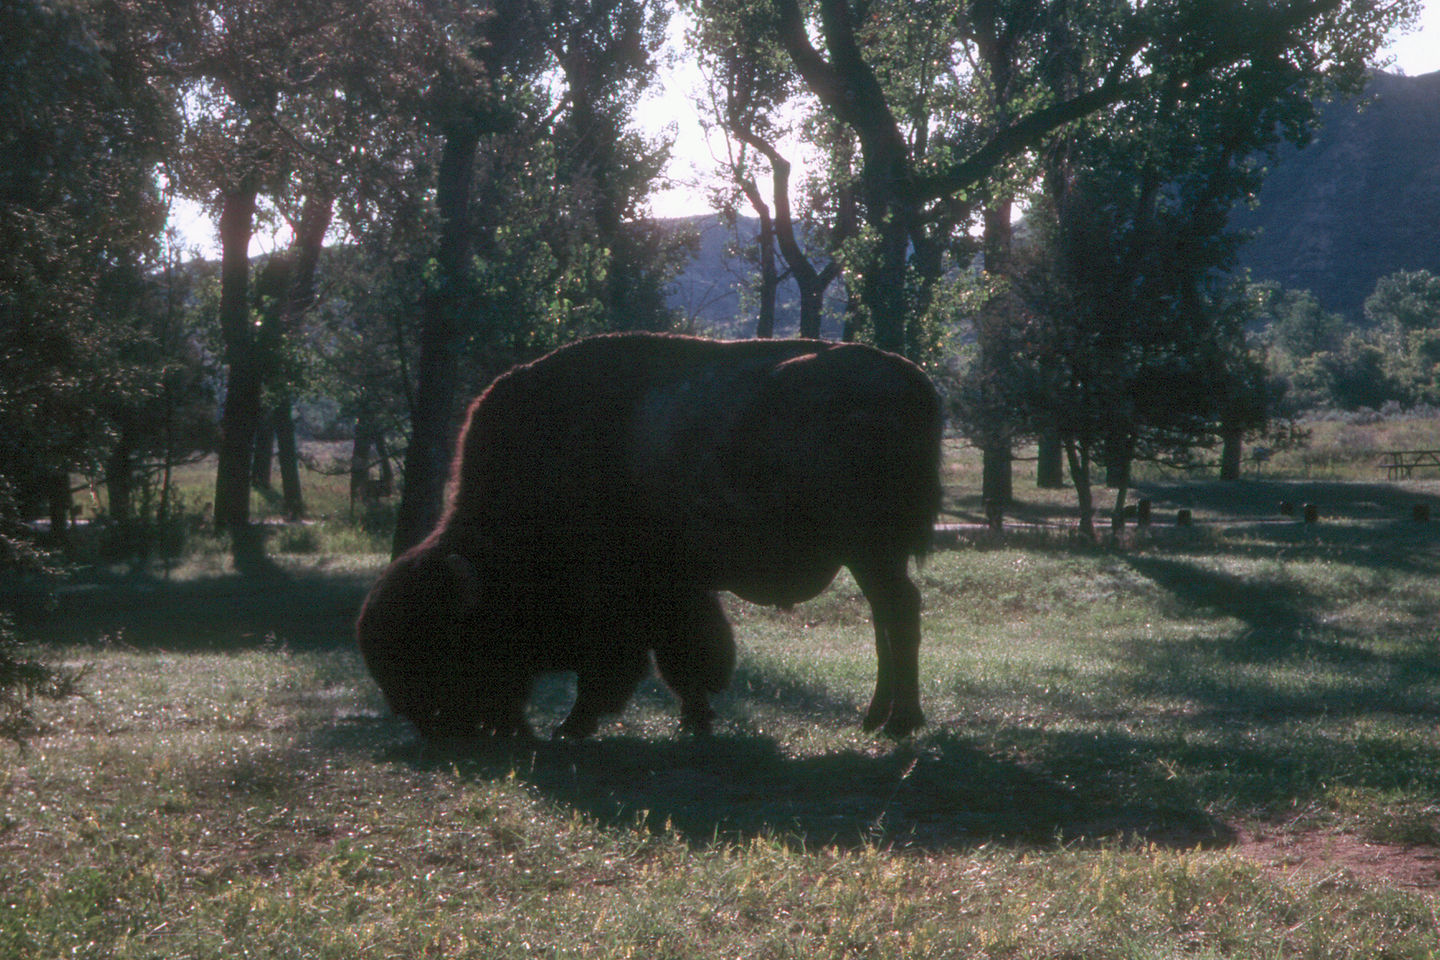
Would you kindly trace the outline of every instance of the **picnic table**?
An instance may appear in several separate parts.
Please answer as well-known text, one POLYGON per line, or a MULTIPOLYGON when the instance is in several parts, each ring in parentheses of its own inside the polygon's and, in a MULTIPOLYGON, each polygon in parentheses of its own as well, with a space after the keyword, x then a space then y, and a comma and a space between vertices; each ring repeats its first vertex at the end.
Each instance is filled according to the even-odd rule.
POLYGON ((1429 468, 1440 470, 1440 450, 1399 450, 1381 452, 1380 466, 1387 470, 1387 480, 1409 479, 1415 470, 1429 468))

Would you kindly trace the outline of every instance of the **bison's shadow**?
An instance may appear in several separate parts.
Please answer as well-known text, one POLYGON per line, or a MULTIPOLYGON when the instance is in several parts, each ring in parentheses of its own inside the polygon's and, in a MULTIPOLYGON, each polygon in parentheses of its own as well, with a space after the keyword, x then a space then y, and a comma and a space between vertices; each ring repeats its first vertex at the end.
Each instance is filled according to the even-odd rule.
POLYGON ((713 737, 610 735, 579 743, 492 741, 437 746, 406 738, 386 751, 387 760, 478 781, 515 777, 549 799, 609 826, 647 825, 652 829, 673 831, 695 846, 765 837, 798 844, 855 847, 870 844, 927 850, 967 849, 989 843, 1028 846, 1125 839, 1182 847, 1223 846, 1235 840, 1229 827, 1159 785, 1120 796, 982 751, 962 737, 939 730, 899 744, 856 737, 848 747, 817 755, 791 755, 775 737, 733 726, 713 737))

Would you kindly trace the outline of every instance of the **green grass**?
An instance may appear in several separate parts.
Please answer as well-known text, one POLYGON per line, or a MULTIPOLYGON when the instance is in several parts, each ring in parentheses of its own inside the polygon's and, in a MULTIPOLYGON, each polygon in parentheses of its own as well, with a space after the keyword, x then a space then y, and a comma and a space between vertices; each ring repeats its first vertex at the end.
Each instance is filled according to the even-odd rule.
MULTIPOLYGON (((1190 505, 1203 522, 1188 531, 1162 523, 1114 548, 1072 544, 1063 535, 978 541, 935 553, 917 575, 927 604, 921 680, 930 723, 920 735, 896 744, 857 730, 875 668, 864 604, 847 576, 816 601, 785 612, 726 600, 742 647, 736 684, 718 700, 720 731, 710 740, 677 736, 675 703, 653 682, 592 742, 426 747, 387 713, 349 641, 349 621, 384 556, 358 539, 341 553, 330 533, 293 539, 267 578, 237 577, 219 554, 199 552, 165 575, 99 570, 47 598, 23 583, 3 588, 20 627, 63 663, 88 663, 87 698, 42 706, 50 734, 0 757, 0 957, 663 957, 1428 958, 1440 950, 1440 528, 1408 522, 1407 504, 1440 496, 1440 482, 1265 476, 1230 485, 1149 478, 1142 491, 1167 509, 1190 505), (1286 498, 1325 504, 1319 526, 1276 520, 1271 504, 1286 498)), ((547 731, 564 715, 570 685, 555 677, 537 694, 533 722, 547 731)), ((1021 480, 1026 509, 1063 524, 1066 492, 1033 496, 1021 480)), ((969 463, 959 462, 952 504, 967 510, 969 463)))

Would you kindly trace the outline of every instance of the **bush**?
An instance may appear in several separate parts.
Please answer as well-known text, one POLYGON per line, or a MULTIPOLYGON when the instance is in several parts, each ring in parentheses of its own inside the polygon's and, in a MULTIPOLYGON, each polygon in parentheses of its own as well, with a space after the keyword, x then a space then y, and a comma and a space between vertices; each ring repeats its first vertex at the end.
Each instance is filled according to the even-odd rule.
POLYGON ((174 561, 186 555, 195 540, 207 530, 209 523, 206 508, 197 505, 196 499, 174 489, 162 497, 160 486, 155 477, 146 477, 136 484, 132 516, 119 520, 104 513, 97 519, 101 534, 98 546, 102 558, 109 561, 147 561, 154 557, 167 561, 174 561))
POLYGON ((319 531, 314 526, 287 526, 282 529, 277 539, 276 547, 280 553, 291 554, 316 554, 322 551, 322 539, 319 531))
POLYGON ((42 731, 35 718, 35 704, 40 699, 56 701, 78 695, 85 670, 59 667, 34 658, 14 629, 12 619, 6 614, 0 614, 0 736, 23 747, 28 737, 42 731))

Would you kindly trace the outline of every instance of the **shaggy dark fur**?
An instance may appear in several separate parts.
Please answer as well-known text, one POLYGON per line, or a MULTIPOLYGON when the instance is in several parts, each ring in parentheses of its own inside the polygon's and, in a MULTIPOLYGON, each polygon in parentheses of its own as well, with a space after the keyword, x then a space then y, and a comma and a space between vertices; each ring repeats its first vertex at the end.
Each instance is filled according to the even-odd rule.
POLYGON ((900 358, 859 345, 801 341, 718 341, 631 333, 583 340, 505 374, 472 404, 455 467, 452 502, 434 534, 387 569, 368 596, 357 627, 362 653, 393 709, 429 736, 520 731, 533 677, 548 670, 574 670, 579 678, 577 703, 560 731, 582 737, 628 702, 653 650, 659 674, 681 699, 684 723, 707 730, 712 716, 707 697, 727 685, 734 661, 734 640, 713 591, 725 589, 758 603, 794 604, 819 594, 843 565, 850 568, 873 610, 878 660, 877 685, 864 724, 900 736, 924 723, 918 696, 919 596, 908 576, 909 559, 926 551, 939 504, 940 413, 936 392, 918 368, 900 358))

